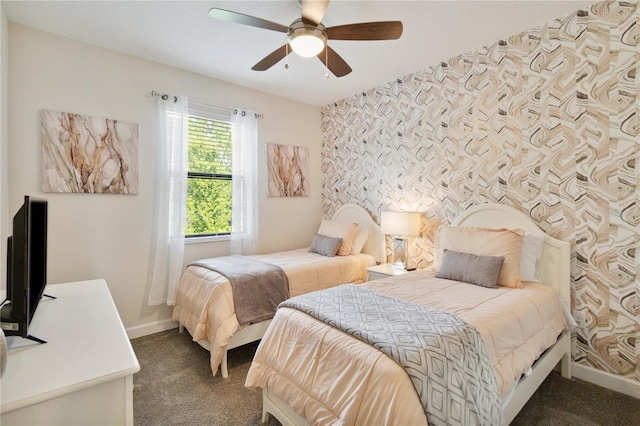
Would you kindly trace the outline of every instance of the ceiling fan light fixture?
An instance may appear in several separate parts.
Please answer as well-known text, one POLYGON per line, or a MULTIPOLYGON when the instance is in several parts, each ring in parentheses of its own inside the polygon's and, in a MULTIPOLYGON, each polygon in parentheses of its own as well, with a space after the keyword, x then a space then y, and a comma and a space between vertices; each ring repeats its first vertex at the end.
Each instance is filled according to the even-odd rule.
POLYGON ((294 52, 303 57, 313 57, 318 55, 323 50, 325 45, 323 41, 314 35, 300 35, 291 39, 290 43, 292 48, 294 52))
POLYGON ((299 20, 297 20, 290 28, 288 34, 288 39, 292 49, 294 52, 303 57, 313 57, 318 55, 326 46, 327 39, 325 27, 321 24, 314 26, 308 25, 299 20))

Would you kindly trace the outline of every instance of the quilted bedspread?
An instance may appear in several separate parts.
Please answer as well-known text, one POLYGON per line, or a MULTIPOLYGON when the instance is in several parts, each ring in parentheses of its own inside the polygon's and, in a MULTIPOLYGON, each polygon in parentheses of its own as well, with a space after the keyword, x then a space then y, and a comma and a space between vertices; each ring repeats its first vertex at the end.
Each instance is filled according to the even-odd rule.
POLYGON ((410 377, 421 401, 430 425, 496 425, 501 423, 502 406, 499 388, 482 338, 475 328, 454 315, 440 310, 382 295, 366 288, 348 284, 322 291, 302 295, 282 302, 280 306, 300 310, 369 344, 386 354, 402 366, 410 377))
MULTIPOLYGON (((283 401, 313 425, 428 424, 427 415, 411 377, 395 360, 371 345, 304 312, 283 306, 279 308, 256 353, 244 384, 251 388, 269 388, 269 392, 283 401)), ((543 352, 555 343, 559 335, 567 326, 558 294, 552 289, 540 284, 526 283, 522 289, 503 288, 492 289, 450 280, 435 278, 435 271, 422 270, 392 278, 375 280, 359 286, 390 297, 448 312, 474 327, 482 337, 499 389, 500 397, 504 398, 512 386, 543 352)), ((431 389, 438 393, 438 386, 431 389)))
MULTIPOLYGON (((190 331, 194 341, 204 340, 210 343, 210 361, 212 373, 216 374, 227 346, 232 337, 241 327, 236 315, 233 290, 230 281, 222 275, 203 267, 188 266, 180 279, 172 319, 178 321, 190 331)), ((306 248, 251 257, 281 267, 288 277, 290 295, 293 296, 350 282, 357 283, 366 280, 366 268, 375 264, 374 257, 363 253, 355 255, 328 257, 309 252, 306 248)))

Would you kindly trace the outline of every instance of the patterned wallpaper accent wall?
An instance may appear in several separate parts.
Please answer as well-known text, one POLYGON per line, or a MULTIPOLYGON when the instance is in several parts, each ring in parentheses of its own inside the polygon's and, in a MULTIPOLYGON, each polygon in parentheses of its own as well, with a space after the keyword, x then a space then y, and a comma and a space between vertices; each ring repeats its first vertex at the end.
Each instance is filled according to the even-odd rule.
POLYGON ((587 314, 588 328, 579 330, 574 338, 574 361, 640 381, 640 229, 640 180, 639 163, 640 103, 638 73, 640 58, 640 8, 637 1, 606 1, 472 52, 467 53, 323 108, 323 214, 329 218, 339 206, 351 202, 366 207, 378 221, 383 210, 426 211, 423 236, 412 241, 410 255, 419 268, 432 264, 433 232, 439 222, 450 223, 458 214, 473 205, 489 202, 508 204, 528 214, 547 234, 572 243, 572 310, 587 314))

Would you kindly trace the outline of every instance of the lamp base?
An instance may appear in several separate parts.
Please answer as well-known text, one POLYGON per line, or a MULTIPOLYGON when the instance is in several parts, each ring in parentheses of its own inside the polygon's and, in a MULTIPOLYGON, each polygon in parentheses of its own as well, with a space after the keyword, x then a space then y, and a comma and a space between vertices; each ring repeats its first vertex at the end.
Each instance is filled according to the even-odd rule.
POLYGON ((393 237, 393 259, 392 268, 396 270, 410 270, 408 266, 408 251, 407 239, 404 237, 393 237))
POLYGON ((398 261, 392 264, 392 268, 396 270, 406 270, 404 262, 398 261))
POLYGON ((413 271, 417 269, 414 267, 410 267, 406 265, 402 262, 396 262, 391 265, 392 267, 392 269, 400 271, 413 271))

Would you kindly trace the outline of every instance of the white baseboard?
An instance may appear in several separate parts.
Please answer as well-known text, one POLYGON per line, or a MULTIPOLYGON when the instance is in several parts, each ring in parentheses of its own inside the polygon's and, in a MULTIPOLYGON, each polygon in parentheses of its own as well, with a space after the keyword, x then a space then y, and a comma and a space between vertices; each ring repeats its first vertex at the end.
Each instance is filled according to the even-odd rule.
POLYGON ((640 399, 640 382, 634 380, 623 376, 616 375, 587 366, 573 362, 572 361, 571 372, 573 377, 592 383, 605 388, 631 396, 640 399))
POLYGON ((128 328, 126 330, 129 339, 132 339, 168 330, 179 327, 179 322, 168 319, 164 320, 145 324, 128 328))

